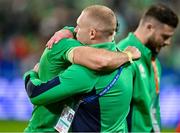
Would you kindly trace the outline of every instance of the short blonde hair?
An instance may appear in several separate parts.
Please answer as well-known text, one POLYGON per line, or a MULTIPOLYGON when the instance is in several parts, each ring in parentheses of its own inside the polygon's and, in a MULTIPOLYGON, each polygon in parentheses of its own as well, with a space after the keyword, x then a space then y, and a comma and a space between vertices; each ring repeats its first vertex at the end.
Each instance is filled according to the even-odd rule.
POLYGON ((86 14, 90 16, 89 17, 92 21, 92 25, 94 25, 96 29, 101 31, 105 33, 106 34, 107 32, 107 36, 113 35, 115 33, 117 26, 117 20, 114 12, 109 8, 105 6, 101 5, 93 5, 88 7, 83 10, 84 13, 88 13, 86 14))

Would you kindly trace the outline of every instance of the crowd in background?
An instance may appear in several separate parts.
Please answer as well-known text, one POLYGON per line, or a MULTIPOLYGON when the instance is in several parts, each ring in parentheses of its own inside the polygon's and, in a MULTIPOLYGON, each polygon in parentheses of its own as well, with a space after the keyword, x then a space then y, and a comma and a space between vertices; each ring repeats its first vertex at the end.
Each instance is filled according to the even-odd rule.
MULTIPOLYGON (((52 36, 54 32, 62 28, 67 25, 75 26, 76 22, 75 21, 81 10, 83 8, 87 5, 92 4, 104 4, 110 7, 115 11, 118 18, 120 24, 119 31, 117 35, 117 41, 122 38, 126 36, 129 31, 133 31, 137 26, 139 19, 146 7, 153 3, 156 0, 96 0, 77 0, 46 0, 46 3, 42 0, 0 0, 0 48, 0 76, 4 76, 9 79, 13 78, 17 76, 22 76, 23 73, 34 66, 34 63, 38 61, 48 39, 52 36)), ((169 47, 162 52, 161 57, 164 66, 168 69, 173 69, 173 71, 179 72, 180 66, 180 62, 177 57, 180 57, 180 52, 178 52, 180 49, 180 39, 177 37, 180 36, 180 30, 177 30, 176 36, 174 38, 172 47, 169 47)), ((180 3, 178 0, 158 0, 167 3, 171 7, 178 13, 180 12, 178 6, 180 3)))
MULTIPOLYGON (((116 38, 117 43, 121 38, 124 38, 129 32, 134 30, 137 26, 139 20, 143 12, 147 7, 153 3, 158 2, 163 2, 169 5, 178 15, 180 18, 180 7, 179 9, 180 1, 178 0, 0 0, 0 80, 8 80, 8 82, 12 82, 16 79, 22 78, 25 71, 32 69, 34 65, 38 62, 46 43, 54 33, 56 31, 66 26, 76 26, 76 19, 79 15, 82 9, 88 5, 93 4, 103 4, 109 7, 114 10, 117 16, 119 23, 119 27, 118 32, 116 38)), ((161 89, 165 89, 171 92, 170 88, 175 88, 180 90, 180 25, 177 30, 173 39, 173 45, 164 49, 159 56, 162 64, 163 69, 163 73, 162 84, 161 89)), ((180 98, 177 96, 176 102, 180 98)), ((162 105, 166 107, 166 102, 162 105)), ((1 89, 3 85, 1 83, 0 87, 1 89)), ((0 101, 2 99, 0 93, 0 101)), ((11 85, 9 88, 14 86, 11 85)))

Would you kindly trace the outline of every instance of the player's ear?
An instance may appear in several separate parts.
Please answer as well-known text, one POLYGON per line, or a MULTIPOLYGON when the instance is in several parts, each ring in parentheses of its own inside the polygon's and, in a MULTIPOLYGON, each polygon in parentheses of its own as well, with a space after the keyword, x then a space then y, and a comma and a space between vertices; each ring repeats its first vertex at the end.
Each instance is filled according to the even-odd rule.
POLYGON ((155 29, 155 25, 153 23, 149 22, 148 21, 145 25, 147 35, 146 33, 146 37, 148 38, 151 37, 154 33, 155 29))
POLYGON ((89 34, 91 40, 95 40, 94 39, 96 35, 96 33, 97 31, 93 28, 91 28, 89 34))
POLYGON ((146 26, 146 27, 150 32, 154 27, 154 25, 152 23, 148 22, 147 22, 145 26, 146 26))

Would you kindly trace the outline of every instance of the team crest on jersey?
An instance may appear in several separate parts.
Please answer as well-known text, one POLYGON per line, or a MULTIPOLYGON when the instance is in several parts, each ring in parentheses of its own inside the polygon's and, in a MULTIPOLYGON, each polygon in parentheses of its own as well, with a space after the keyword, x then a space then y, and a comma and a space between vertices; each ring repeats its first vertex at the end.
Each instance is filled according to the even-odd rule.
POLYGON ((146 77, 145 70, 142 64, 140 64, 139 67, 140 72, 142 77, 146 77))

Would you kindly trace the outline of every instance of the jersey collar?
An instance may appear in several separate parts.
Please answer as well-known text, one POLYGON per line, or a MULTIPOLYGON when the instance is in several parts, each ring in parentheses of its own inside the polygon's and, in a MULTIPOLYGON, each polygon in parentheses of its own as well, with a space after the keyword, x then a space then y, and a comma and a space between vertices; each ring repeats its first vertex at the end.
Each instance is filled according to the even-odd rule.
POLYGON ((114 41, 112 42, 108 42, 96 44, 88 45, 95 48, 101 48, 109 50, 115 50, 116 48, 115 42, 114 41))
POLYGON ((147 47, 146 46, 146 45, 141 42, 134 34, 135 33, 130 32, 132 33, 129 33, 128 37, 134 41, 132 42, 134 42, 136 47, 140 50, 142 57, 146 58, 146 60, 151 60, 152 54, 151 50, 147 47))

